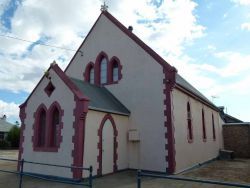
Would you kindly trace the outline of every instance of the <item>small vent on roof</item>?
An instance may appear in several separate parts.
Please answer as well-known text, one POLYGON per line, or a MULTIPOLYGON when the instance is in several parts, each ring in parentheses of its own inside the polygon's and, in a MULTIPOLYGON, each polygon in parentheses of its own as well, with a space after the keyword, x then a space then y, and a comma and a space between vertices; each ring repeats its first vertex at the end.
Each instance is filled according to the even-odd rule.
POLYGON ((128 30, 132 32, 133 31, 133 27, 131 25, 130 27, 129 25, 128 30))

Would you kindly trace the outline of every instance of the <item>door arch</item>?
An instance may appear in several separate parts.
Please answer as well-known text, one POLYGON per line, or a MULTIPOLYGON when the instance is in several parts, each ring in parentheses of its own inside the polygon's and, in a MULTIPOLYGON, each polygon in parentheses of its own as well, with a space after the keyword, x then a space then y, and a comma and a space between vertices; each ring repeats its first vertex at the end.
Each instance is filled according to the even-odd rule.
POLYGON ((99 153, 97 157, 97 161, 99 165, 97 170, 97 174, 99 175, 103 175, 105 173, 111 173, 117 171, 117 163, 118 155, 117 151, 118 145, 117 139, 118 133, 116 126, 116 125, 113 118, 110 114, 106 114, 102 120, 102 121, 98 130, 98 135, 99 139, 98 146, 99 153), (104 159, 107 158, 106 152, 105 154, 106 156, 103 155, 103 149, 108 148, 103 145, 108 142, 113 144, 113 148, 109 150, 113 152, 109 155, 113 157, 113 163, 108 165, 113 165, 110 167, 111 166, 106 166, 104 168, 103 164, 105 162, 104 159), (106 137, 102 133, 107 134, 107 131, 109 135, 113 136, 113 140, 107 140, 107 142, 102 140, 106 137), (111 130, 111 134, 109 134, 110 132, 111 130), (108 171, 112 170, 111 171, 111 172, 108 171), (112 130, 113 128, 113 132, 112 130))

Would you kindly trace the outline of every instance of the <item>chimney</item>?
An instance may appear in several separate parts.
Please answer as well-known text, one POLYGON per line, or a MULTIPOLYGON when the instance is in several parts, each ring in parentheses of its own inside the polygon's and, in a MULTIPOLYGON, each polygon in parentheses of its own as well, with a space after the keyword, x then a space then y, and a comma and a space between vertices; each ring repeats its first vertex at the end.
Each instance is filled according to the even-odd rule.
POLYGON ((133 27, 131 26, 129 26, 128 29, 131 33, 133 31, 133 27))

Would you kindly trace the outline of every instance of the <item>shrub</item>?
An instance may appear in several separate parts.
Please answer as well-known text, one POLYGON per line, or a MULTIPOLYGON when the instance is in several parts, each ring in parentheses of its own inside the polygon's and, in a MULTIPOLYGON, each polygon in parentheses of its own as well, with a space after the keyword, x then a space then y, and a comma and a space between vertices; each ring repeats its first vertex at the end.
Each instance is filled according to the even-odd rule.
POLYGON ((7 136, 7 139, 6 140, 10 142, 11 147, 15 148, 19 147, 20 131, 20 127, 19 127, 16 125, 12 127, 7 136))
POLYGON ((0 148, 3 149, 8 149, 10 147, 10 143, 9 142, 5 140, 1 140, 0 143, 0 148))

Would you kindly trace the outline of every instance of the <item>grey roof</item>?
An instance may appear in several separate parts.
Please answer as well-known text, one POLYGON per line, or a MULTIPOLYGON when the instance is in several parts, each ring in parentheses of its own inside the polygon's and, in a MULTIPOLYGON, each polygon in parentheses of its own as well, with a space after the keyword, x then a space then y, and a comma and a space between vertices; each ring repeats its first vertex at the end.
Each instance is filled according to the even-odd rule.
POLYGON ((216 106, 208 99, 200 92, 195 88, 188 82, 182 77, 178 74, 176 74, 176 83, 183 87, 184 88, 192 93, 193 93, 208 103, 218 109, 218 107, 216 106))
POLYGON ((104 87, 100 87, 89 83, 84 81, 73 78, 70 78, 73 82, 79 89, 82 93, 90 99, 89 105, 89 109, 95 110, 109 112, 124 115, 129 115, 130 113, 130 111, 110 92, 104 87))
POLYGON ((14 125, 5 121, 5 120, 0 119, 0 132, 9 132, 10 130, 14 125))

